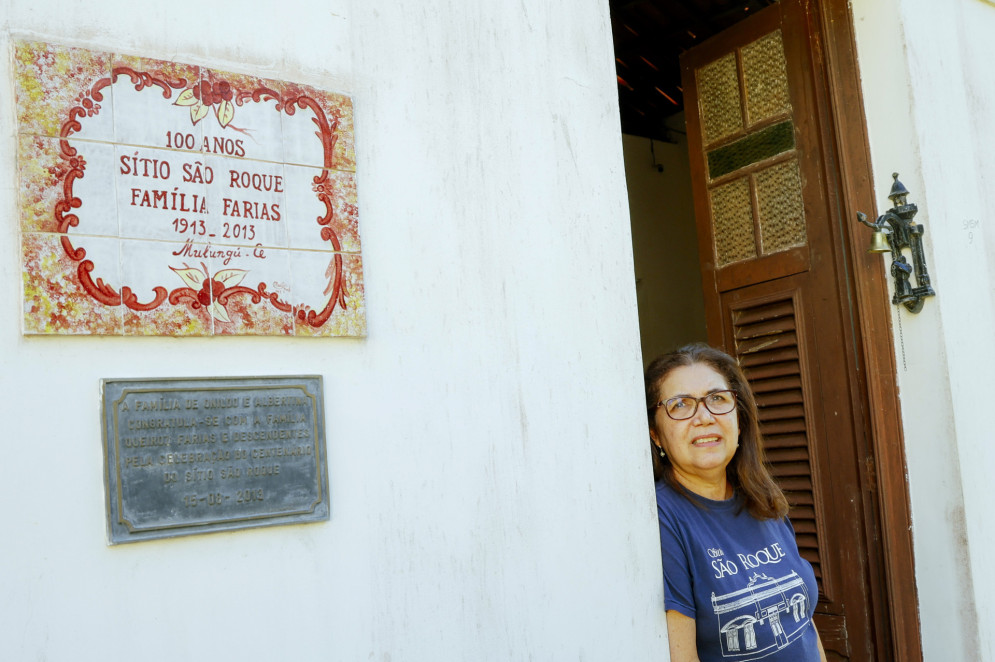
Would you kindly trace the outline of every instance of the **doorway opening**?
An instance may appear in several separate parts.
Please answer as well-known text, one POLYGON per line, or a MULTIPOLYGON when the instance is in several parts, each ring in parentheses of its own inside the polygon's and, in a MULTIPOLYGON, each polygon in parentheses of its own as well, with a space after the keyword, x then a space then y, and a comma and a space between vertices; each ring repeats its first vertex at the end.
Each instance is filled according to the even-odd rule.
POLYGON ((670 140, 659 140, 623 133, 623 150, 628 191, 642 354, 645 364, 667 351, 691 342, 707 342, 703 288, 698 250, 687 143, 682 112, 668 119, 670 140))
POLYGON ((696 232, 679 55, 774 3, 778 0, 610 0, 626 176, 629 198, 643 363, 682 344, 708 341, 696 232))
POLYGON ((907 492, 880 488, 904 484, 904 457, 889 440, 901 439, 900 420, 870 402, 898 398, 894 383, 869 366, 890 355, 889 340, 865 336, 860 321, 880 314, 863 303, 877 285, 850 269, 863 258, 846 239, 854 204, 870 192, 847 183, 870 180, 866 140, 861 114, 835 112, 841 108, 860 108, 860 90, 847 0, 639 0, 611 3, 643 358, 645 362, 682 343, 707 340, 738 358, 759 398, 761 423, 774 476, 785 490, 802 555, 812 563, 820 587, 816 621, 830 660, 919 659, 907 492))

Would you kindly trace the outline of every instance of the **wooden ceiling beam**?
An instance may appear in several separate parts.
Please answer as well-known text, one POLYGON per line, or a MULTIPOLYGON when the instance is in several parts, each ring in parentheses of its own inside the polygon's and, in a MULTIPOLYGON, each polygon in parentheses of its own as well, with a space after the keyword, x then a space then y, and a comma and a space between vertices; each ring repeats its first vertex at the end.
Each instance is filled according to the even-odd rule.
POLYGON ((644 135, 647 130, 659 134, 667 118, 683 109, 679 62, 680 54, 746 16, 778 0, 609 0, 616 60, 616 71, 619 78, 619 100, 623 132, 644 135))

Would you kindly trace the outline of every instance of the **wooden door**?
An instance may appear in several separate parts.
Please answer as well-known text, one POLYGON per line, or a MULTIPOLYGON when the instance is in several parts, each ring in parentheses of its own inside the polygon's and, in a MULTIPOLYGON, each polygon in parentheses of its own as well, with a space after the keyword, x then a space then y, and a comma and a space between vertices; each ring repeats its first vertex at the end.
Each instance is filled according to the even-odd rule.
POLYGON ((836 189, 821 129, 812 44, 817 34, 805 0, 782 0, 682 56, 691 167, 710 342, 738 357, 756 393, 770 464, 791 505, 791 516, 802 555, 813 564, 820 590, 815 620, 830 660, 892 660, 876 507, 872 496, 866 423, 855 407, 859 391, 847 280, 841 269, 841 231, 830 200, 836 189))

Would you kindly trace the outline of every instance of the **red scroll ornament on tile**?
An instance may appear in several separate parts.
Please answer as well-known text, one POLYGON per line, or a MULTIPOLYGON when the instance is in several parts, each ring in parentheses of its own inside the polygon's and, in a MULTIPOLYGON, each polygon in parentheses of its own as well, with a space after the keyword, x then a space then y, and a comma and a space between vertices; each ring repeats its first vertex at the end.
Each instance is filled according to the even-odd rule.
POLYGON ((339 117, 327 117, 320 103, 303 93, 278 91, 264 87, 248 90, 235 89, 226 81, 190 83, 184 79, 168 80, 124 66, 113 68, 111 77, 98 79, 86 93, 78 97, 60 131, 60 157, 69 165, 62 180, 62 197, 55 206, 54 211, 62 246, 69 258, 78 263, 77 275, 82 286, 91 297, 108 306, 123 305, 135 311, 150 311, 164 304, 186 304, 195 309, 205 307, 215 319, 228 322, 227 304, 237 297, 248 297, 252 303, 259 303, 264 299, 281 312, 293 314, 298 323, 318 328, 328 321, 337 306, 345 310, 347 293, 340 239, 332 225, 334 214, 329 169, 335 167, 333 156, 339 117), (247 272, 240 269, 222 269, 211 274, 206 264, 182 269, 171 268, 185 285, 169 290, 161 285, 153 288, 154 297, 141 302, 129 286, 122 285, 119 292, 100 278, 90 278, 95 266, 83 247, 74 247, 67 228, 79 226, 80 219, 73 211, 82 205, 81 199, 73 194, 74 182, 85 174, 86 162, 68 139, 82 129, 81 121, 100 112, 104 89, 128 77, 136 90, 159 95, 176 105, 189 107, 192 126, 213 115, 221 127, 244 132, 233 124, 239 106, 276 100, 275 110, 292 117, 299 109, 315 114, 312 119, 323 150, 324 168, 312 179, 312 189, 325 210, 316 220, 321 240, 330 243, 334 252, 327 274, 328 284, 324 294, 330 296, 322 309, 317 311, 304 303, 293 305, 283 300, 263 282, 254 288, 243 285, 247 272))

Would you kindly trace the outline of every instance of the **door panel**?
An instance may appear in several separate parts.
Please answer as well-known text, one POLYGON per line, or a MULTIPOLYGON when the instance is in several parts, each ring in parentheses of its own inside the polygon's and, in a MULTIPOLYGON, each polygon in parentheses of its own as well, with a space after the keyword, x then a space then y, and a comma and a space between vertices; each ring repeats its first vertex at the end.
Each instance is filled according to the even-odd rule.
POLYGON ((841 386, 830 365, 821 365, 822 361, 832 361, 832 345, 838 344, 838 330, 809 302, 814 289, 810 271, 730 291, 721 296, 721 305, 727 321, 724 337, 732 339, 727 348, 739 360, 757 396, 768 461, 791 506, 790 515, 801 554, 813 564, 820 592, 816 618, 826 650, 837 655, 837 659, 874 659, 869 646, 863 655, 853 655, 870 636, 866 583, 862 579, 867 573, 859 508, 846 498, 847 488, 837 495, 836 487, 857 484, 854 462, 833 456, 845 447, 837 441, 852 436, 833 421, 840 418, 839 399, 833 391, 841 386), (857 613, 849 613, 851 600, 857 613), (828 353, 821 345, 830 344, 828 353))
POLYGON ((816 621, 830 660, 890 659, 887 638, 875 634, 887 620, 887 604, 870 578, 882 575, 878 560, 877 517, 862 492, 866 442, 864 428, 853 409, 853 348, 847 346, 846 280, 837 274, 826 159, 821 146, 809 40, 814 38, 805 0, 783 0, 686 53, 682 60, 690 156, 709 339, 739 359, 757 395, 768 458, 775 476, 788 497, 800 550, 815 568, 819 589, 816 621))

